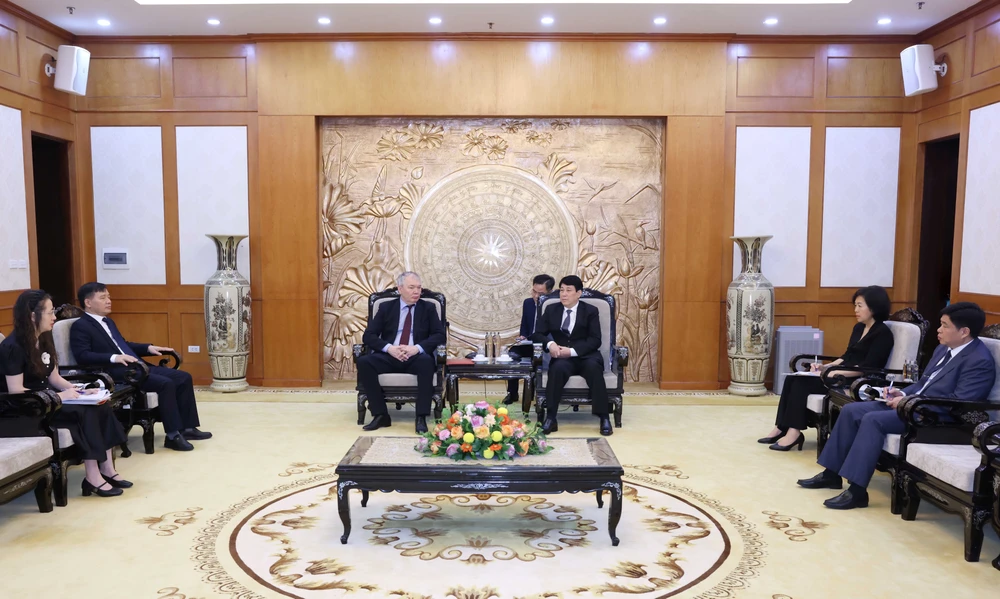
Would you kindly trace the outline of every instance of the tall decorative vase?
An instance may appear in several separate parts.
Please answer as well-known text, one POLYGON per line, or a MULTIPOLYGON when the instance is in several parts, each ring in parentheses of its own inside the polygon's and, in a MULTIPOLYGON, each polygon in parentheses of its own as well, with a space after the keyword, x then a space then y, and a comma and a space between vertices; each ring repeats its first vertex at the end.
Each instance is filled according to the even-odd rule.
POLYGON ((740 249, 742 260, 741 272, 728 287, 726 312, 729 362, 731 373, 731 383, 728 389, 730 393, 746 396, 762 395, 766 393, 764 382, 771 354, 774 318, 774 287, 763 275, 761 269, 762 248, 772 236, 747 236, 743 237, 730 237, 740 249))
POLYGON ((237 392, 247 389, 246 372, 251 340, 251 303, 249 282, 237 269, 237 246, 247 235, 208 235, 216 243, 218 255, 218 269, 205 284, 204 307, 208 352, 213 376, 212 390, 223 392, 237 392))

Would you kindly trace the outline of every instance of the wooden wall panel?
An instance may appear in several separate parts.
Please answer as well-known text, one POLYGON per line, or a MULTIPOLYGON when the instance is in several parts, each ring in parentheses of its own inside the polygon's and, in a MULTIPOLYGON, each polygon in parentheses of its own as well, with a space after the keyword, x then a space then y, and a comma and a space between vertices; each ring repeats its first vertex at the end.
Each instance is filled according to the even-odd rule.
POLYGON ((996 20, 976 30, 973 34, 973 57, 971 73, 974 77, 987 71, 1000 67, 1000 20, 996 20))
POLYGON ((174 348, 181 354, 186 366, 200 364, 204 367, 210 368, 209 364, 204 315, 203 310, 195 313, 181 313, 180 317, 181 339, 180 347, 174 348), (188 352, 189 346, 198 346, 201 350, 197 353, 188 352))
POLYGON ((107 97, 124 97, 157 98, 161 97, 160 74, 160 58, 92 58, 90 65, 90 77, 88 83, 88 97, 100 98, 107 97))
POLYGON ((174 94, 176 98, 187 97, 247 97, 247 66, 245 57, 223 58, 182 58, 174 57, 173 62, 174 94))
POLYGON ((44 70, 46 64, 51 64, 53 59, 57 57, 58 51, 57 47, 52 47, 30 38, 26 39, 26 46, 27 50, 26 55, 28 68, 27 73, 28 81, 42 86, 54 88, 54 76, 50 77, 46 76, 44 70))
POLYGON ((150 343, 160 345, 168 342, 169 336, 168 315, 164 312, 142 313, 121 313, 117 312, 111 315, 122 334, 126 339, 134 343, 150 343))
POLYGON ((813 58, 741 57, 737 58, 737 82, 736 95, 740 97, 813 97, 815 73, 815 62, 813 58))
POLYGON ((892 98, 904 98, 901 64, 899 58, 856 58, 830 57, 827 61, 827 98, 858 98, 883 97, 892 98))
POLYGON ((0 23, 0 71, 13 75, 16 77, 20 75, 18 42, 18 32, 0 23))

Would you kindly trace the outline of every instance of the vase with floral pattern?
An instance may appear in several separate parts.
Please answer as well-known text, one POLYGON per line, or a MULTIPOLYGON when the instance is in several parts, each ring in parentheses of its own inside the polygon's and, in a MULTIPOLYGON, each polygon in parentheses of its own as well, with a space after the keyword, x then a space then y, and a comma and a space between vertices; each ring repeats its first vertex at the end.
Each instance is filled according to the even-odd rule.
POLYGON ((730 393, 746 396, 762 395, 766 393, 764 382, 771 354, 774 319, 774 287, 763 275, 761 270, 762 248, 772 236, 738 236, 731 238, 740 249, 742 260, 741 272, 728 287, 726 302, 726 321, 731 382, 728 388, 730 393))
POLYGON ((205 283, 204 308, 208 354, 213 375, 212 390, 223 392, 237 392, 247 389, 246 372, 249 358, 251 335, 251 303, 249 282, 237 269, 237 246, 247 235, 208 235, 217 245, 218 269, 205 283))

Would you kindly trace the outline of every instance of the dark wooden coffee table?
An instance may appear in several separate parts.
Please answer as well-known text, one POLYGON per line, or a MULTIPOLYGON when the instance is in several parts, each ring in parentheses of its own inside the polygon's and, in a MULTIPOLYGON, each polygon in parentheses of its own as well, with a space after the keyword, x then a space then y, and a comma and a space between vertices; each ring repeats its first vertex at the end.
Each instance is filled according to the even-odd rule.
POLYGON ((389 437, 365 436, 358 439, 337 466, 338 482, 338 510, 345 529, 340 542, 346 544, 351 531, 349 493, 352 488, 362 491, 362 508, 367 506, 370 491, 378 490, 386 492, 459 494, 468 492, 498 494, 545 494, 586 492, 596 494, 598 507, 603 507, 603 491, 610 491, 611 499, 607 529, 614 547, 620 543, 615 531, 621 517, 623 489, 621 478, 624 472, 609 444, 602 438, 557 438, 550 440, 554 450, 544 455, 527 456, 510 461, 484 460, 453 461, 449 458, 426 456, 413 449, 418 437, 389 437))
POLYGON ((524 396, 522 404, 523 411, 526 415, 534 398, 534 383, 537 369, 541 362, 541 351, 532 361, 515 359, 510 361, 501 361, 493 358, 486 362, 450 361, 446 364, 445 372, 446 390, 447 401, 452 412, 457 409, 459 400, 459 379, 476 380, 521 380, 525 382, 524 396))

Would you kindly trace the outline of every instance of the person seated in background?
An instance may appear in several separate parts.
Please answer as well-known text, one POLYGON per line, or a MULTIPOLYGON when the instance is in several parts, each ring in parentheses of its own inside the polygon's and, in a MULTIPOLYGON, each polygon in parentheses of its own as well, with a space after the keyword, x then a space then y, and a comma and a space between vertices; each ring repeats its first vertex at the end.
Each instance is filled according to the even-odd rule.
POLYGON ((839 495, 823 502, 830 509, 848 509, 867 506, 869 501, 867 490, 887 435, 905 433, 905 424, 895 409, 906 396, 920 395, 949 398, 962 401, 982 401, 987 397, 995 381, 995 362, 988 348, 977 338, 985 323, 985 313, 977 304, 960 301, 941 310, 941 323, 937 332, 940 345, 935 349, 922 378, 901 390, 892 387, 881 390, 881 401, 866 401, 851 403, 843 408, 818 462, 825 470, 812 478, 799 480, 801 487, 841 489, 843 485, 842 476, 848 480, 850 487, 839 495))
MULTIPOLYGON (((525 299, 522 305, 522 310, 519 334, 514 343, 520 343, 529 339, 536 329, 538 318, 541 314, 539 302, 542 296, 552 291, 556 282, 552 276, 545 274, 539 274, 532 279, 531 297, 525 299)), ((513 379, 508 382, 507 394, 502 402, 506 405, 516 403, 518 399, 518 390, 519 380, 513 379)), ((532 356, 532 346, 514 346, 510 351, 521 358, 532 356)))
MULTIPOLYGON (((836 365, 884 368, 894 345, 894 338, 890 329, 884 323, 889 317, 890 299, 885 289, 879 286, 869 286, 857 290, 852 297, 855 316, 858 322, 854 327, 845 353, 838 359, 825 365, 813 364, 812 370, 815 374, 836 365)), ((786 376, 781 393, 774 428, 766 437, 759 439, 758 443, 770 444, 769 449, 786 452, 796 445, 802 451, 807 414, 807 396, 813 394, 827 394, 827 389, 819 376, 786 376)))
MULTIPOLYGON (((80 398, 81 394, 71 383, 59 375, 57 357, 51 332, 56 319, 51 299, 43 290, 27 290, 20 294, 13 308, 14 332, 0 343, 0 393, 19 393, 49 389, 57 391, 61 400, 80 398)), ((103 497, 122 495, 122 489, 133 487, 132 483, 122 478, 116 471, 112 457, 112 448, 125 442, 126 436, 110 405, 106 403, 99 405, 63 405, 51 415, 51 427, 68 430, 81 455, 85 469, 82 492, 85 497, 94 494, 103 497)), ((83 390, 82 395, 90 394, 97 390, 83 390)))
POLYGON ((368 404, 373 420, 362 428, 367 432, 391 425, 383 390, 378 380, 379 374, 394 373, 416 374, 418 385, 415 426, 416 433, 427 433, 426 417, 430 414, 435 370, 435 351, 437 346, 446 344, 446 333, 434 305, 427 302, 421 302, 422 282, 416 273, 407 271, 400 274, 396 281, 400 299, 383 302, 363 332, 363 342, 371 351, 357 359, 358 379, 368 398, 368 404))
MULTIPOLYGON (((83 284, 78 292, 78 299, 85 312, 70 328, 70 343, 72 352, 79 364, 89 366, 102 366, 118 382, 123 381, 128 366, 145 356, 160 356, 164 352, 172 352, 171 348, 142 343, 127 342, 111 318, 107 318, 112 309, 111 296, 106 286, 98 281, 83 284)), ((157 393, 160 416, 166 436, 164 447, 178 451, 189 451, 194 448, 190 441, 209 439, 213 434, 197 429, 200 424, 191 374, 183 371, 159 366, 149 366, 149 375, 141 386, 141 391, 157 393)))
POLYGON ((545 350, 551 355, 546 392, 547 396, 542 430, 546 434, 558 431, 558 408, 565 385, 571 376, 580 375, 586 380, 592 404, 592 413, 600 419, 600 434, 607 436, 614 433, 609 418, 608 394, 604 379, 604 364, 601 352, 602 340, 599 312, 597 308, 581 301, 583 282, 578 276, 571 275, 562 278, 560 282, 560 304, 554 304, 545 309, 531 338, 533 342, 545 344, 545 350))

